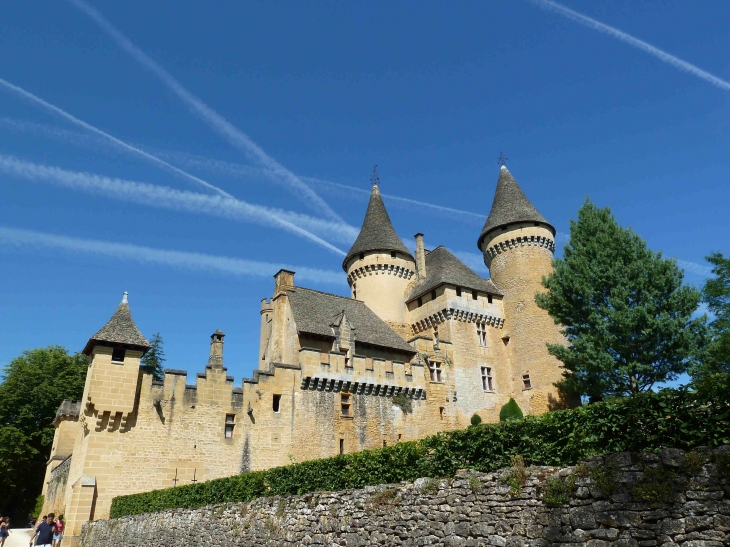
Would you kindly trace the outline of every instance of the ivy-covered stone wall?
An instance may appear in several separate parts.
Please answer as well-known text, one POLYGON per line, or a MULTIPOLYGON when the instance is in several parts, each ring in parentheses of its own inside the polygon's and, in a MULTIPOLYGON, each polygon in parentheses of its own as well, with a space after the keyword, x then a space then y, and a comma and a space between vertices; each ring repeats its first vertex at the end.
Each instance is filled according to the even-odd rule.
POLYGON ((715 449, 698 449, 689 453, 678 449, 663 449, 656 453, 619 453, 591 459, 575 467, 560 469, 549 467, 523 467, 520 457, 514 458, 513 467, 494 473, 480 473, 468 470, 459 471, 454 479, 419 479, 414 482, 337 492, 322 492, 300 496, 263 498, 247 503, 233 503, 194 509, 180 509, 94 522, 84 527, 80 544, 84 547, 162 546, 166 547, 339 545, 344 546, 428 545, 471 546, 652 547, 658 545, 693 547, 727 547, 730 543, 730 445, 715 449))

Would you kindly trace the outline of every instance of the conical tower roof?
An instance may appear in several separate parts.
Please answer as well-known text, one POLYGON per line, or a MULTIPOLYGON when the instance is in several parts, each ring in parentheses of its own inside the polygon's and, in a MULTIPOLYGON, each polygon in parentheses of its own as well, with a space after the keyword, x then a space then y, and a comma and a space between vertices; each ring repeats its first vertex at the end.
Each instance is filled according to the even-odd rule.
POLYGON ((347 270, 346 265, 349 260, 360 253, 371 251, 396 251, 414 260, 410 252, 396 233, 394 229, 384 204, 377 184, 373 184, 371 196, 361 230, 355 242, 347 254, 343 264, 343 269, 347 270))
POLYGON ((95 345, 108 345, 114 347, 124 347, 130 349, 134 349, 145 352, 151 347, 147 340, 138 329, 131 315, 127 299, 127 294, 125 291, 122 301, 115 312, 107 323, 95 335, 91 337, 83 351, 84 354, 89 355, 95 345))
POLYGON ((501 168, 491 210, 478 240, 478 246, 481 250, 482 241, 489 232, 513 223, 528 222, 538 223, 551 230, 555 235, 555 229, 537 210, 524 193, 504 164, 501 168))

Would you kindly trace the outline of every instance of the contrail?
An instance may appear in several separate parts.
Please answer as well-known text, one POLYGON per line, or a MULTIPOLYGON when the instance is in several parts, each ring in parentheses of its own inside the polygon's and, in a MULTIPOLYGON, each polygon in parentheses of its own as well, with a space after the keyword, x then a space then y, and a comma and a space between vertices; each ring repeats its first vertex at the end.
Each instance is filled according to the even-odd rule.
POLYGON ((641 40, 634 37, 622 31, 579 13, 551 0, 530 0, 536 5, 544 9, 555 12, 594 30, 607 34, 623 42, 633 46, 649 54, 674 67, 694 75, 724 90, 730 90, 730 82, 724 80, 641 40))
POLYGON ((201 185, 221 195, 228 197, 234 197, 223 190, 154 156, 115 137, 79 119, 58 107, 47 102, 33 94, 0 78, 0 85, 15 93, 72 122, 96 134, 101 136, 117 146, 129 151, 133 152, 159 165, 201 185))
POLYGON ((41 165, 23 161, 11 156, 0 155, 0 172, 30 180, 50 183, 69 188, 151 206, 241 220, 267 225, 272 225, 308 239, 342 256, 346 255, 343 251, 298 225, 298 223, 328 236, 337 236, 345 243, 350 243, 358 235, 339 224, 291 212, 268 208, 223 196, 215 196, 179 190, 173 188, 101 176, 89 173, 64 170, 57 167, 41 165))
POLYGON ((157 264, 180 268, 204 271, 209 271, 240 276, 264 277, 269 278, 281 268, 295 271, 298 277, 306 281, 334 285, 344 285, 345 280, 341 272, 317 269, 265 262, 246 260, 200 253, 158 249, 130 244, 125 244, 99 240, 78 238, 0 226, 0 243, 23 248, 47 248, 85 254, 103 255, 114 259, 140 262, 146 264, 157 264))
POLYGON ((158 78, 185 103, 195 111, 204 121, 236 147, 244 152, 247 156, 286 181, 292 190, 295 190, 303 201, 316 211, 321 211, 334 220, 342 222, 342 218, 333 211, 326 202, 309 187, 296 175, 270 156, 247 135, 233 125, 189 91, 175 78, 108 21, 92 6, 83 0, 67 0, 73 5, 89 17, 123 49, 158 78))

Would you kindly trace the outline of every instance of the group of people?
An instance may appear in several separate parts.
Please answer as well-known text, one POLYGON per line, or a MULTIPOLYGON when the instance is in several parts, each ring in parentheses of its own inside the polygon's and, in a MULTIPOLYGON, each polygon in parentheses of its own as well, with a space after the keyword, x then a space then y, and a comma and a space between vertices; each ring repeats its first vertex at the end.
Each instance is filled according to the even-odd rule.
MULTIPOLYGON (((56 520, 54 514, 50 513, 42 518, 40 522, 37 526, 30 542, 31 547, 35 544, 36 547, 60 547, 61 540, 63 535, 64 526, 63 515, 60 515, 56 520)), ((1 542, 0 547, 4 547, 1 542)))

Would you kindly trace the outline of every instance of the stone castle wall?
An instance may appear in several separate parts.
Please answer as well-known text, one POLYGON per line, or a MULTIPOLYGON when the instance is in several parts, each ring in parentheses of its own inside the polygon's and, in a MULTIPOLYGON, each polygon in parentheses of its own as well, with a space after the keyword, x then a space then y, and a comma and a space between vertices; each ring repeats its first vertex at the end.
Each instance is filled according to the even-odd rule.
POLYGON ((730 544, 730 485, 728 481, 730 446, 714 450, 698 450, 688 454, 676 449, 663 449, 658 455, 621 453, 602 458, 594 458, 580 466, 561 470, 549 467, 527 468, 523 481, 515 468, 487 474, 461 470, 453 480, 419 479, 413 482, 332 493, 319 493, 283 498, 266 498, 247 503, 226 504, 190 510, 181 509, 91 523, 84 527, 81 543, 82 547, 117 547, 159 545, 167 547, 189 547, 217 545, 256 546, 340 545, 350 547, 397 545, 410 546, 433 545, 453 546, 540 547, 644 547, 681 545, 685 547, 724 547, 730 544))

